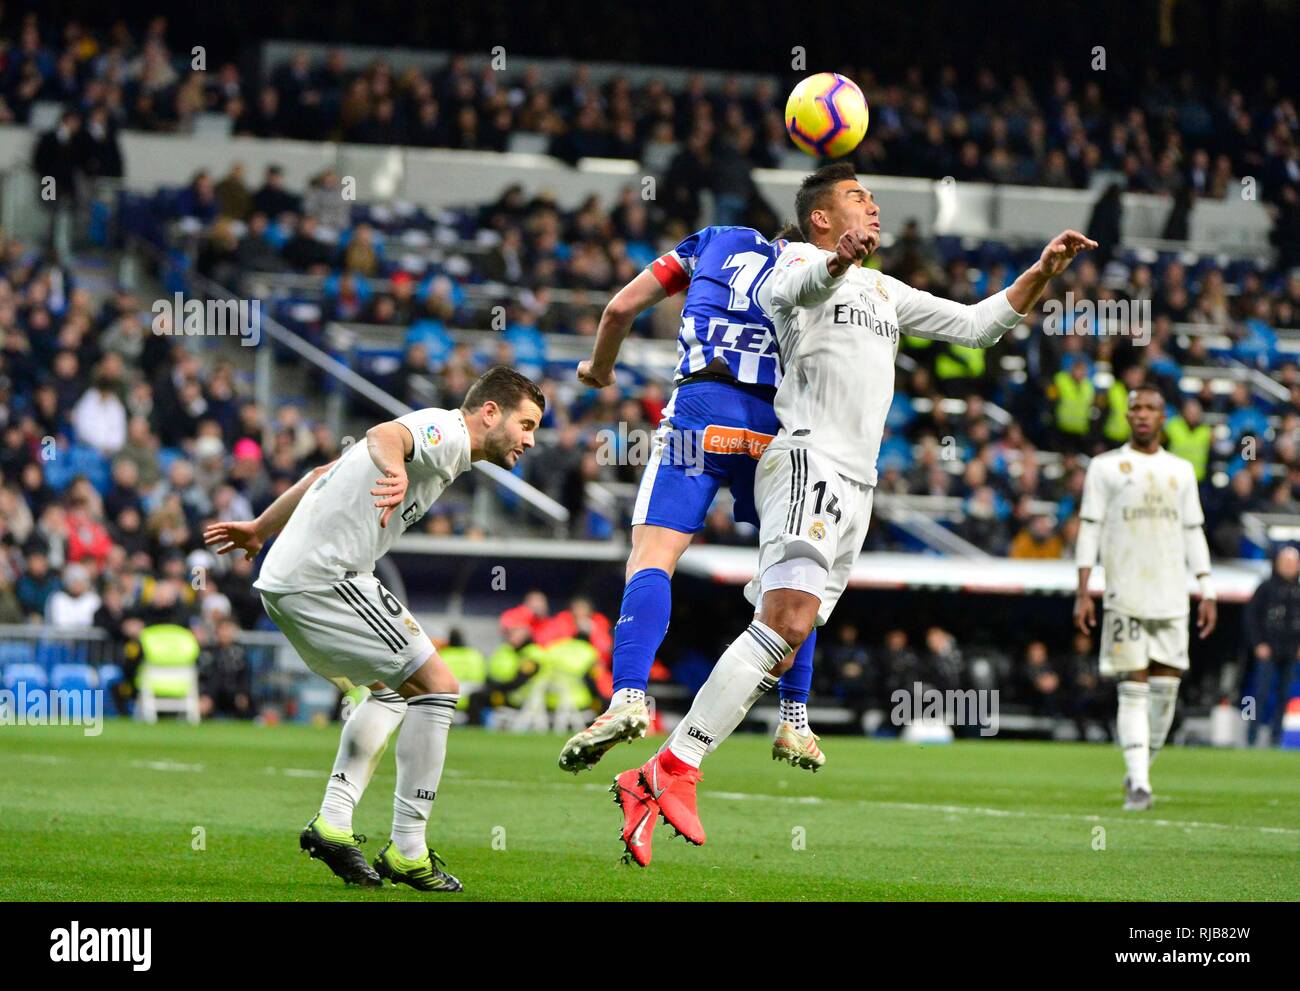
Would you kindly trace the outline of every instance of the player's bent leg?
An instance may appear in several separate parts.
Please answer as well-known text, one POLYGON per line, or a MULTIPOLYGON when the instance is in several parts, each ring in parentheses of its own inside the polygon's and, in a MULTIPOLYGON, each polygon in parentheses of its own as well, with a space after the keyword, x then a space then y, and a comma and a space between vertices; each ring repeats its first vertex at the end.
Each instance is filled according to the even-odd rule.
POLYGON ((656 802, 665 821, 692 844, 703 845, 706 836, 697 811, 696 786, 702 779, 698 768, 704 757, 730 736, 743 720, 763 684, 789 668, 794 648, 806 637, 817 616, 819 600, 809 593, 790 589, 776 589, 765 595, 758 618, 729 646, 702 687, 669 746, 641 767, 641 779, 656 802), (793 646, 787 641, 787 636, 796 641, 793 646))
POLYGON ((333 827, 351 832, 354 812, 393 733, 401 723, 407 711, 406 703, 397 693, 376 682, 366 699, 354 709, 343 725, 336 757, 319 812, 321 819, 333 827))
POLYGON ((650 721, 646 698, 649 675, 657 651, 665 636, 671 612, 671 578, 679 558, 691 541, 692 534, 657 525, 643 524, 633 526, 632 549, 627 566, 627 580, 615 632, 612 661, 613 673, 613 694, 607 710, 566 742, 557 761, 561 769, 574 773, 591 768, 617 743, 645 737, 650 721))
POLYGON ((398 736, 397 751, 397 776, 391 837, 374 864, 377 874, 395 884, 406 884, 418 890, 453 892, 463 890, 459 880, 439 868, 442 862, 427 842, 427 826, 445 762, 447 740, 459 694, 459 685, 443 660, 434 651, 396 690, 406 700, 407 713, 398 736))
POLYGON ((367 862, 361 848, 367 838, 353 832, 353 813, 393 732, 401 723, 407 709, 403 698, 377 682, 368 696, 344 723, 337 754, 319 811, 300 833, 300 847, 314 859, 319 859, 347 884, 378 886, 382 880, 367 862))
POLYGON ((826 758, 819 746, 820 738, 812 732, 807 719, 807 701, 812 678, 816 633, 815 627, 804 640, 795 654, 791 668, 782 675, 779 684, 780 721, 777 726, 772 748, 772 760, 784 760, 797 767, 815 771, 825 764, 826 758))

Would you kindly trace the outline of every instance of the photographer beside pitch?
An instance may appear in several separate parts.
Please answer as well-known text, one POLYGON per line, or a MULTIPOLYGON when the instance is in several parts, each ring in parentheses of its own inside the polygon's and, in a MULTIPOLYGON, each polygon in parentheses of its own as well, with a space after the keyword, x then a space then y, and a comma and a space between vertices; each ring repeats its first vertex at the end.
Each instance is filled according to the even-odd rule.
MULTIPOLYGON (((760 519, 760 564, 745 593, 757 610, 753 622, 725 651, 666 746, 642 767, 622 773, 614 784, 629 822, 629 804, 638 803, 650 814, 636 821, 653 824, 658 813, 693 845, 706 842, 695 805, 700 763, 741 724, 764 679, 781 674, 814 625, 824 624, 845 588, 867 532, 877 474, 876 465, 885 419, 894 396, 894 369, 900 333, 987 349, 1021 321, 1055 276, 1064 271, 1079 252, 1098 245, 1075 231, 1064 231, 1047 245, 1038 260, 1006 289, 972 306, 941 299, 861 265, 880 244, 880 209, 848 163, 836 163, 807 176, 795 197, 796 222, 809 243, 790 243, 759 295, 774 324, 784 373, 774 403, 782 429, 760 459, 754 492, 760 519)), ((649 862, 650 829, 625 830, 623 840, 631 857, 634 843, 642 848, 638 863, 649 862)))

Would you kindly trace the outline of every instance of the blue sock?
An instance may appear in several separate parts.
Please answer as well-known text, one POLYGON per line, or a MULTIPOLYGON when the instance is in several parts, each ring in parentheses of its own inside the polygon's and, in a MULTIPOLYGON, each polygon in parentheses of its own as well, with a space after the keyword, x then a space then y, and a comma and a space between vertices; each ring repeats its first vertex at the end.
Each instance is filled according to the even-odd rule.
POLYGON ((615 626, 612 666, 614 692, 627 687, 645 692, 656 653, 667 631, 672 606, 670 578, 665 570, 649 567, 635 573, 625 587, 619 618, 615 626))
POLYGON ((817 635, 815 627, 803 642, 795 655, 792 667, 779 679, 779 698, 783 701, 793 701, 806 704, 809 696, 813 672, 813 655, 817 635))

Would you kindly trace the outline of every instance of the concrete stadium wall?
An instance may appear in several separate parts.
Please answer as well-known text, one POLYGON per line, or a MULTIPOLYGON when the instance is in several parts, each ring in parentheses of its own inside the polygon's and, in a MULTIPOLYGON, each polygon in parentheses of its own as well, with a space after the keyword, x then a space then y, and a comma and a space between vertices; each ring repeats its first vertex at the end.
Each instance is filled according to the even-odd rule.
MULTIPOLYGON (((175 135, 128 131, 121 134, 127 188, 142 192, 186 183, 201 168, 220 178, 235 161, 244 163, 251 183, 257 184, 265 167, 274 163, 284 168, 290 188, 300 188, 327 166, 356 179, 359 200, 404 200, 432 210, 491 201, 513 182, 531 192, 550 191, 564 208, 572 208, 592 194, 611 204, 626 186, 641 190, 646 177, 640 164, 628 160, 586 159, 575 169, 545 155, 402 148, 209 135, 175 135)), ((1045 240, 1067 227, 1085 229, 1098 192, 1086 190, 1068 190, 876 176, 868 180, 884 210, 886 231, 898 231, 905 220, 916 219, 925 234, 1045 240)), ((1197 201, 1191 217, 1192 244, 1202 249, 1259 251, 1267 247, 1271 220, 1261 204, 1251 201, 1197 201)), ((1124 240, 1159 238, 1173 204, 1170 199, 1142 194, 1124 194, 1124 240)), ((757 187, 781 216, 792 216, 793 195, 804 173, 786 168, 754 172, 757 187)), ((30 161, 35 134, 27 127, 0 127, 0 170, 18 169, 30 161)))

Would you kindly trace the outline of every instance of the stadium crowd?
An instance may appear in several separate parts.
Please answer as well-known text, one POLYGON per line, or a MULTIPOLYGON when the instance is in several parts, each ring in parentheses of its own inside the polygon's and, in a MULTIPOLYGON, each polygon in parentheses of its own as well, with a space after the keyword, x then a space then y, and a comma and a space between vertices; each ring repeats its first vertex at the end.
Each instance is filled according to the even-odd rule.
MULTIPOLYGON (((787 152, 781 101, 792 79, 764 78, 749 87, 733 76, 713 87, 696 75, 676 90, 657 78, 636 87, 619 75, 598 84, 584 65, 556 82, 536 68, 503 72, 456 55, 437 71, 399 70, 383 57, 356 71, 337 49, 315 63, 305 51, 249 74, 233 62, 196 69, 190 44, 170 37, 165 16, 134 27, 121 20, 100 34, 73 19, 52 28, 28 13, 5 45, 0 85, 0 120, 25 122, 34 101, 51 100, 80 107, 87 115, 102 107, 109 127, 184 131, 197 113, 223 114, 237 135, 505 151, 513 134, 540 134, 561 159, 597 156, 638 159, 683 174, 682 197, 708 187, 723 198, 748 195, 748 167, 776 165, 787 152)), ((1151 62, 1139 81, 1122 74, 1088 71, 1071 76, 1058 67, 1042 80, 985 64, 968 79, 951 63, 930 74, 913 65, 896 78, 879 78, 871 65, 838 67, 862 87, 872 109, 872 127, 856 155, 862 172, 1084 188, 1098 170, 1121 173, 1132 190, 1222 198, 1232 193, 1236 177, 1255 176, 1268 200, 1279 203, 1300 178, 1296 100, 1268 76, 1247 92, 1220 76, 1206 93, 1192 72, 1164 75, 1151 62)))
MULTIPOLYGON (((71 23, 55 38, 30 17, 1 53, 0 121, 24 121, 36 101, 56 100, 73 109, 44 142, 49 161, 86 178, 120 172, 117 128, 180 129, 199 111, 229 115, 238 134, 499 149, 513 132, 543 133, 558 156, 615 155, 637 158, 664 175, 662 199, 649 204, 629 189, 612 205, 592 199, 572 211, 513 186, 492 202, 436 218, 353 205, 340 195, 340 176, 327 169, 299 191, 274 167, 261 176, 197 174, 183 190, 162 191, 148 206, 193 253, 197 270, 229 286, 251 271, 318 275, 323 306, 309 337, 328 319, 391 327, 400 366, 384 383, 397 397, 421 405, 455 406, 486 364, 508 361, 539 377, 548 396, 546 443, 524 461, 524 476, 570 509, 574 536, 603 537, 627 524, 587 504, 587 481, 636 482, 640 466, 602 455, 603 437, 655 429, 667 397, 661 382, 639 376, 600 392, 580 388, 548 353, 547 333, 592 337, 608 294, 708 217, 775 227, 779 219, 756 195, 749 168, 777 163, 784 147, 775 82, 746 91, 732 80, 713 92, 698 78, 677 93, 660 83, 595 85, 581 66, 561 86, 544 86, 536 72, 472 74, 460 58, 432 77, 396 73, 382 61, 354 74, 335 53, 319 66, 300 57, 249 80, 232 64, 199 74, 172 55, 163 18, 137 38, 123 25, 100 39, 71 23), (486 349, 456 343, 450 329, 482 326, 483 311, 470 288, 512 286, 501 339, 486 349), (393 245, 414 226, 465 249, 411 268, 393 245)), ((881 492, 951 497, 960 505, 951 526, 979 548, 1023 558, 1071 555, 1086 456, 1126 440, 1126 387, 1147 379, 1160 383, 1170 404, 1169 446, 1197 466, 1216 554, 1257 554, 1242 532, 1243 511, 1300 512, 1300 372, 1279 330, 1300 326, 1297 192, 1300 188, 1295 102, 1273 91, 1196 93, 1186 80, 1152 80, 1136 105, 1109 102, 1094 81, 1056 77, 1044 92, 990 69, 961 83, 950 71, 883 82, 857 71, 875 115, 858 164, 867 172, 1085 186, 1098 169, 1122 174, 1127 189, 1221 197, 1250 174, 1277 215, 1279 267, 1123 253, 1076 265, 1053 291, 1151 307, 1147 343, 1084 320, 1058 327, 1037 313, 993 355, 907 340, 881 458, 881 492), (1290 393, 1268 399, 1243 384, 1229 394, 1184 392, 1187 367, 1257 367, 1290 393)), ((63 268, 11 239, 0 245, 0 621, 104 627, 125 652, 144 622, 191 625, 205 648, 211 706, 247 715, 246 664, 232 649, 233 632, 262 622, 248 561, 211 557, 198 540, 204 521, 255 514, 307 468, 337 456, 340 441, 293 403, 264 410, 229 361, 205 361, 169 336, 153 334, 142 302, 123 290, 97 301, 63 268)), ((907 222, 872 264, 941 295, 968 301, 996 292, 1027 260, 1015 247, 925 239, 907 222)), ((1022 681, 1051 712, 1086 718, 1088 693, 1057 696, 1028 647, 1022 681)), ((481 534, 462 501, 450 500, 420 525, 431 533, 481 534)), ((710 514, 702 541, 753 544, 753 531, 732 524, 724 503, 710 514)), ((911 660, 891 632, 880 649, 897 654, 900 677, 944 653, 936 636, 911 660)), ((636 334, 671 339, 678 328, 670 305, 639 320, 636 334)), ((853 685, 851 642, 831 690, 876 697, 887 685, 853 685)), ((907 546, 882 518, 867 546, 907 546)), ((1087 686, 1066 660, 1053 669, 1058 683, 1087 686)))
MULTIPOLYGON (((1103 263, 1085 258, 1053 286, 1054 295, 1123 305, 1135 320, 1121 331, 1088 314, 1056 322, 1040 310, 993 354, 909 338, 882 450, 882 492, 961 498, 959 534, 999 555, 1062 557, 1071 551, 1084 462, 1080 459, 1126 440, 1126 390, 1144 379, 1158 382, 1170 403, 1169 444, 1198 467, 1218 554, 1257 554, 1241 538, 1240 513, 1250 509, 1292 512, 1300 507, 1300 375, 1286 330, 1300 326, 1300 271, 1126 252, 1103 263), (1245 383, 1222 395, 1206 377, 1198 394, 1185 392, 1185 368, 1259 368, 1290 391, 1287 399, 1262 395, 1245 383), (990 400, 1011 416, 988 416, 990 400)), ((274 166, 253 188, 237 165, 217 182, 204 175, 154 207, 193 229, 198 271, 233 286, 249 271, 315 274, 321 285, 317 320, 297 328, 312 338, 329 319, 389 328, 400 358, 397 371, 379 376, 392 393, 414 405, 455 402, 486 363, 509 362, 540 379, 551 401, 545 426, 554 432, 524 468, 526 477, 570 509, 578 535, 603 537, 619 522, 586 511, 585 482, 597 480, 635 482, 638 470, 620 452, 602 458, 602 438, 654 430, 666 400, 663 384, 647 378, 597 392, 579 388, 549 353, 548 334, 594 335, 605 299, 689 231, 688 225, 643 202, 630 188, 609 208, 593 199, 568 212, 547 197, 511 187, 489 204, 436 220, 407 217, 399 221, 364 207, 352 219, 338 213, 337 176, 326 170, 300 195, 288 191, 274 166), (458 344, 449 330, 486 324, 485 308, 466 291, 483 286, 510 287, 501 332, 489 348, 458 344), (399 242, 423 223, 429 238, 466 247, 413 270, 399 242)), ((991 242, 972 249, 950 238, 926 239, 910 221, 871 262, 917 286, 966 302, 994 293, 1031 260, 1028 254, 991 242)), ((633 333, 662 339, 676 336, 677 313, 670 303, 642 316, 633 333)), ((753 536, 729 526, 720 512, 705 532, 705 540, 744 542, 753 536)), ((894 539, 883 526, 870 537, 879 546, 894 539)))

